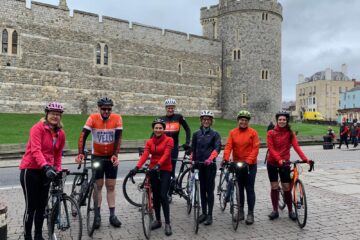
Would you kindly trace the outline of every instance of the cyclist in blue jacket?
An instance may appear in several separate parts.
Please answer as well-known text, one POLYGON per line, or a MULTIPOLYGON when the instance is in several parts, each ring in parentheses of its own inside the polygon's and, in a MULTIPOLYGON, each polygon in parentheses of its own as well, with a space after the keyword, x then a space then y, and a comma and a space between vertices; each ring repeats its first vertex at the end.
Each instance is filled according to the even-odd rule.
POLYGON ((200 189, 202 212, 198 219, 199 223, 204 222, 205 225, 212 225, 212 214, 214 202, 215 176, 216 178, 216 166, 215 162, 217 157, 221 150, 221 138, 218 132, 210 128, 212 127, 214 115, 211 111, 205 110, 201 112, 200 117, 201 124, 200 129, 193 134, 192 139, 192 144, 191 146, 193 151, 192 156, 193 161, 197 161, 205 163, 199 165, 199 171, 200 189))

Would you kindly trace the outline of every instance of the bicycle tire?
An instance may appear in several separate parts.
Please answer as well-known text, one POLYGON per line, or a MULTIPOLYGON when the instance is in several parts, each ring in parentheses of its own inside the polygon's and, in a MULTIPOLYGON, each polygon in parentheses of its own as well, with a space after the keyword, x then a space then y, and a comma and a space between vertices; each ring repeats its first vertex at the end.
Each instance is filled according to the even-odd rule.
POLYGON ((179 179, 178 186, 177 186, 178 188, 181 192, 181 196, 187 201, 190 195, 189 187, 191 178, 191 173, 190 168, 186 168, 182 173, 179 179), (186 179, 186 183, 183 183, 184 179, 186 179))
POLYGON ((232 216, 232 225, 234 230, 236 231, 238 227, 240 220, 240 199, 239 190, 239 186, 237 181, 234 181, 232 192, 232 196, 230 198, 230 203, 232 211, 231 210, 232 216))
POLYGON ((284 209, 286 205, 284 196, 284 192, 281 186, 281 181, 279 180, 278 184, 279 182, 278 193, 279 191, 278 207, 281 211, 282 210, 284 209))
POLYGON ((152 209, 151 211, 150 202, 151 195, 149 195, 148 191, 143 191, 142 198, 142 207, 141 205, 142 221, 143 231, 146 239, 150 239, 151 233, 151 225, 153 218, 152 209))
POLYGON ((187 214, 189 215, 191 212, 192 210, 193 196, 192 194, 193 182, 191 181, 192 175, 190 170, 190 174, 187 174, 187 180, 186 189, 185 191, 187 192, 188 196, 186 200, 187 202, 187 214))
POLYGON ((304 228, 306 224, 307 218, 307 203, 305 189, 303 184, 301 180, 297 180, 295 183, 293 191, 293 203, 295 211, 297 222, 300 228, 304 228))
POLYGON ((95 215, 97 210, 98 204, 98 191, 97 186, 95 182, 93 182, 90 186, 90 188, 88 193, 87 216, 87 228, 88 236, 92 236, 95 229, 95 215))
POLYGON ((227 203, 225 200, 227 189, 227 182, 225 177, 225 173, 223 169, 220 174, 218 187, 217 191, 218 191, 220 207, 221 211, 224 211, 226 209, 227 203))
POLYGON ((145 177, 145 173, 138 173, 136 174, 137 178, 132 178, 131 173, 127 174, 123 182, 122 188, 125 199, 131 204, 136 207, 141 207, 142 205, 142 200, 140 192, 140 185, 142 185, 145 177))
POLYGON ((51 213, 50 220, 50 228, 48 228, 49 238, 51 240, 57 240, 74 239, 80 240, 82 236, 82 219, 80 210, 77 203, 74 199, 67 195, 62 195, 60 199, 57 202, 51 213), (71 213, 72 209, 77 209, 77 213, 74 217, 71 213))
MULTIPOLYGON (((83 187, 85 183, 83 179, 82 180, 83 176, 77 175, 76 175, 73 181, 73 185, 72 183, 70 198, 71 197, 77 202, 79 207, 81 207, 83 204, 84 200, 84 196, 83 187), (80 184, 81 182, 81 186, 80 184)), ((75 211, 71 211, 74 217, 76 213, 76 209, 71 209, 75 211)))
POLYGON ((194 190, 194 202, 193 206, 194 212, 193 210, 194 218, 194 231, 196 235, 198 233, 199 225, 199 221, 198 221, 200 213, 200 192, 199 181, 197 180, 195 181, 194 190))

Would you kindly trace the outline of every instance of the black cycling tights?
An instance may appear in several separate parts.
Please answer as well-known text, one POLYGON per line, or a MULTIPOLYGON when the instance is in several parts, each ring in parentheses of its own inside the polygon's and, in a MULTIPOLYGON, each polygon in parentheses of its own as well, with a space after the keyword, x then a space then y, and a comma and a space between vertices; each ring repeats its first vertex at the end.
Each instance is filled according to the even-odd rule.
POLYGON ((153 197, 153 204, 155 211, 156 220, 161 221, 160 210, 160 206, 162 206, 164 214, 165 219, 165 223, 168 224, 170 223, 170 211, 168 199, 168 195, 167 195, 169 188, 170 184, 171 172, 167 171, 160 171, 160 180, 158 174, 152 174, 151 177, 151 182, 153 197))
POLYGON ((239 174, 237 175, 239 184, 240 202, 240 208, 244 208, 244 202, 245 198, 244 193, 244 189, 246 190, 248 209, 248 211, 253 212, 255 204, 256 198, 254 189, 257 170, 257 164, 251 164, 253 165, 249 165, 249 170, 248 174, 244 175, 245 174, 239 174))
POLYGON ((201 199, 202 213, 206 215, 212 215, 214 203, 214 192, 215 186, 216 168, 216 164, 212 164, 208 166, 200 165, 199 167, 199 171, 200 189, 201 199))
POLYGON ((25 169, 21 171, 20 176, 20 180, 22 188, 24 193, 25 201, 25 211, 23 219, 23 223, 25 230, 24 234, 26 239, 27 238, 31 237, 31 233, 33 222, 34 220, 35 226, 35 235, 41 235, 42 231, 45 209, 47 203, 49 188, 49 183, 43 170, 31 169, 25 169))

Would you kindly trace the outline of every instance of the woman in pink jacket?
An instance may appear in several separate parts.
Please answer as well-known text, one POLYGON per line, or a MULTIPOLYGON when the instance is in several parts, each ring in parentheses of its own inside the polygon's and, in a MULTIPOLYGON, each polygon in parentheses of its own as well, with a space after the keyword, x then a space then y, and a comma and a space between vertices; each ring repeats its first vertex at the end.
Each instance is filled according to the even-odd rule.
POLYGON ((64 110, 63 106, 55 101, 47 105, 45 109, 45 118, 42 119, 30 129, 30 134, 25 153, 20 164, 20 181, 24 193, 26 206, 23 220, 24 230, 24 239, 32 239, 32 226, 34 221, 35 227, 35 231, 34 240, 42 240, 42 229, 44 218, 44 214, 48 196, 49 188, 49 179, 56 177, 56 172, 61 170, 61 165, 62 153, 65 143, 65 134, 62 128, 61 118, 64 110))

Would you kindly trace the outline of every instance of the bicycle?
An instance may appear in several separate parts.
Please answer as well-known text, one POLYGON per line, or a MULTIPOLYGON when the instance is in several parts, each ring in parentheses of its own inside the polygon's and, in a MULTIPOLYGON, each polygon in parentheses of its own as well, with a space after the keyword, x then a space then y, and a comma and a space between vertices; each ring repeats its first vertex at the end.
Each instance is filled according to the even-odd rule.
POLYGON ((70 172, 66 169, 62 169, 51 182, 50 191, 50 195, 48 199, 48 203, 45 210, 45 218, 47 219, 48 235, 50 240, 67 239, 76 239, 80 240, 82 236, 82 222, 81 213, 78 205, 76 201, 71 197, 64 193, 64 188, 66 177, 70 172), (71 214, 76 210, 76 214, 71 214))
MULTIPOLYGON (((290 161, 285 164, 287 164, 292 167, 291 168, 290 174, 291 178, 290 188, 292 191, 292 196, 293 204, 295 211, 296 219, 298 224, 300 228, 304 228, 306 224, 307 218, 307 203, 305 190, 303 182, 300 180, 299 176, 301 172, 301 171, 298 165, 301 164, 307 163, 300 160, 296 160, 294 161, 290 161)), ((310 167, 309 172, 313 171, 314 169, 314 164, 311 164, 310 167)), ((279 209, 281 209, 281 210, 285 207, 285 203, 284 202, 284 207, 279 209)), ((283 191, 282 190, 279 184, 280 191, 283 191)), ((283 198, 281 196, 279 199, 281 198, 285 202, 283 198)), ((280 199, 279 202, 280 204, 280 199)))
POLYGON ((219 170, 221 171, 220 175, 220 179, 218 187, 218 192, 221 211, 225 211, 228 201, 230 205, 230 211, 232 218, 232 225, 234 230, 236 231, 238 227, 240 220, 240 200, 239 185, 238 181, 237 174, 241 174, 245 171, 248 171, 248 165, 243 162, 224 162, 223 167, 219 170))
MULTIPOLYGON (((70 196, 73 197, 78 204, 79 207, 83 206, 87 206, 86 210, 86 214, 87 232, 90 237, 92 236, 95 229, 95 216, 98 205, 98 191, 95 178, 95 173, 97 168, 100 167, 100 162, 94 160, 91 164, 91 167, 87 167, 86 164, 89 160, 87 151, 85 151, 84 154, 85 155, 82 172, 74 172, 70 174, 75 176, 73 181, 72 188, 70 196), (89 180, 89 170, 91 170, 92 174, 89 180)), ((80 169, 82 164, 80 163, 77 169, 80 169)), ((74 213, 71 214, 75 215, 74 213)))

